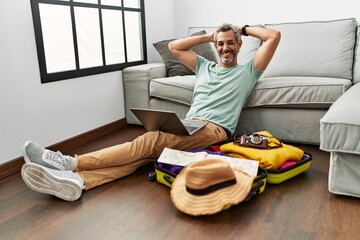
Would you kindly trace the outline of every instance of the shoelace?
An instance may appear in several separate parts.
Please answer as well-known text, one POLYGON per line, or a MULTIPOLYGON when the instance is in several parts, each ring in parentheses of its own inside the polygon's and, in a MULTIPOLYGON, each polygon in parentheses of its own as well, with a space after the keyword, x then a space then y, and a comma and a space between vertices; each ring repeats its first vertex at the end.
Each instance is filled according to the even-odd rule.
POLYGON ((47 151, 45 154, 45 157, 44 161, 52 165, 60 170, 66 170, 65 166, 67 166, 69 162, 71 157, 69 156, 64 155, 59 151, 55 152, 51 151, 47 151))

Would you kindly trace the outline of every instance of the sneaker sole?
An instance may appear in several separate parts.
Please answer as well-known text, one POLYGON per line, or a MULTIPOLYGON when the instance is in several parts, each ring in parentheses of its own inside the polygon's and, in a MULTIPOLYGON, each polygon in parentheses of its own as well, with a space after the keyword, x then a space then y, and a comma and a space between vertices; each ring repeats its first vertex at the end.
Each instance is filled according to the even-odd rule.
POLYGON ((24 181, 28 187, 35 191, 42 193, 50 194, 67 201, 74 201, 80 198, 82 193, 82 188, 74 181, 64 178, 59 177, 54 175, 44 167, 40 165, 32 163, 27 163, 22 166, 21 175, 24 181))

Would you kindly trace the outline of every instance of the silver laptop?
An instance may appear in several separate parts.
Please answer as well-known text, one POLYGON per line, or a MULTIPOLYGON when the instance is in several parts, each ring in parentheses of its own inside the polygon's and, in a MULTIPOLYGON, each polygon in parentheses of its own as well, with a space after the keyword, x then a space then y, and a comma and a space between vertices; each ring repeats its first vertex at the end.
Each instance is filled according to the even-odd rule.
POLYGON ((155 131, 159 130, 161 131, 179 135, 191 135, 193 134, 205 126, 208 122, 201 121, 180 119, 175 112, 169 111, 149 109, 135 108, 130 109, 140 121, 144 127, 148 131, 155 131))

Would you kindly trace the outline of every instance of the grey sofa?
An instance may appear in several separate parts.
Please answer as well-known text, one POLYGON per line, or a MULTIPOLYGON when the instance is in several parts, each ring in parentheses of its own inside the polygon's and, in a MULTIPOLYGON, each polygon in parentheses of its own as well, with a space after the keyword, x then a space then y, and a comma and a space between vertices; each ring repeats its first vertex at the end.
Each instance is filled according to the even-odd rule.
MULTIPOLYGON (((318 21, 294 23, 264 24, 268 27, 281 30, 282 38, 278 48, 270 64, 250 95, 239 119, 236 133, 250 133, 260 130, 266 130, 284 141, 296 143, 319 144, 321 149, 331 152, 331 161, 354 158, 353 162, 357 163, 356 173, 350 180, 357 179, 357 183, 351 183, 360 187, 360 129, 360 114, 356 105, 360 104, 360 85, 355 85, 360 81, 359 36, 356 18, 327 21, 318 21), (336 132, 339 136, 355 138, 357 145, 348 149, 341 144, 348 146, 346 142, 339 141, 335 143, 331 140, 336 132), (344 124, 353 126, 344 133, 341 127, 334 127, 333 121, 343 126, 344 118, 349 121, 344 124), (343 114, 343 108, 348 102, 352 102, 345 108, 352 113, 349 117, 334 118, 343 114)), ((189 108, 196 79, 194 75, 176 76, 168 77, 166 68, 164 63, 151 63, 138 66, 130 67, 123 70, 123 76, 125 95, 126 120, 130 124, 140 124, 129 108, 134 107, 169 110, 174 111, 183 119, 189 108)), ((243 37, 243 44, 239 54, 239 64, 243 64, 253 57, 257 49, 261 44, 260 40, 252 37, 243 37)), ((341 194, 360 196, 360 191, 359 187, 353 191, 333 189, 329 187, 330 191, 341 194)), ((204 29, 207 32, 215 30, 215 27, 200 28, 196 27, 190 27, 189 35, 204 29)), ((339 175, 332 173, 329 178, 339 175)))

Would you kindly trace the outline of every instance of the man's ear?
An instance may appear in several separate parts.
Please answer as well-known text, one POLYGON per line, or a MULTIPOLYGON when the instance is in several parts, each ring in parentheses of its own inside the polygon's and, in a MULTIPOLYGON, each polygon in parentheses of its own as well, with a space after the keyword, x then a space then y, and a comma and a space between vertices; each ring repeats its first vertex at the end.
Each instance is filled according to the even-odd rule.
POLYGON ((242 43, 242 40, 239 40, 238 45, 239 50, 240 49, 242 45, 243 41, 242 43))

